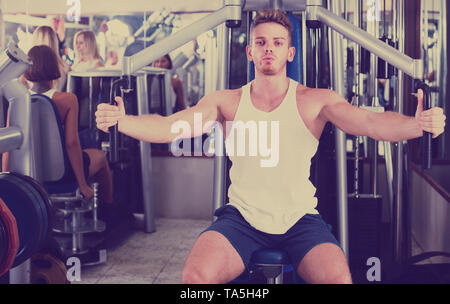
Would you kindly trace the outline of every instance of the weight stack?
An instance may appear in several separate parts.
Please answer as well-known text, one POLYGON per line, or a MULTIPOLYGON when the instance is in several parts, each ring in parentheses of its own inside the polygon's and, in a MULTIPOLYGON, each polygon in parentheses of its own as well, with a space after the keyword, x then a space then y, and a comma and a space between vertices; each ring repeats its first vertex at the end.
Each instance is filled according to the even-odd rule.
POLYGON ((370 197, 348 198, 348 218, 349 240, 349 264, 354 283, 364 284, 365 283, 372 283, 367 280, 367 272, 373 265, 367 265, 368 258, 375 257, 380 258, 381 264, 381 272, 382 266, 380 245, 381 237, 381 222, 382 200, 382 196, 370 197))

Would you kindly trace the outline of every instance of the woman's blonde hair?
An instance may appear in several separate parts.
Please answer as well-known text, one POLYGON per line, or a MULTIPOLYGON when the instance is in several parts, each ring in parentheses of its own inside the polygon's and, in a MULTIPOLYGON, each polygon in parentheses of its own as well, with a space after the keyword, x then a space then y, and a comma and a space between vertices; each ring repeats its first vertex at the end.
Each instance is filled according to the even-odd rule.
POLYGON ((58 63, 59 69, 62 72, 66 69, 63 61, 60 56, 59 49, 59 41, 57 35, 53 29, 49 26, 40 26, 34 31, 33 36, 33 46, 45 45, 51 48, 56 55, 58 63))
MULTIPOLYGON (((90 56, 94 59, 102 59, 99 53, 95 35, 93 31, 89 30, 84 30, 77 32, 74 37, 73 44, 73 48, 78 58, 79 54, 77 53, 76 42, 80 34, 83 38, 87 48, 90 56)), ((76 59, 78 61, 79 59, 80 58, 76 59)))

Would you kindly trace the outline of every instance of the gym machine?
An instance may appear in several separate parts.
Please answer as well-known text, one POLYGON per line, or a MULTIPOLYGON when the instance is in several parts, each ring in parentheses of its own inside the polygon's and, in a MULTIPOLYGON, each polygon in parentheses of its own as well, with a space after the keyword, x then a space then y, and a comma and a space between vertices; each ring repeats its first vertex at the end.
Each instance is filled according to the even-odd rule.
MULTIPOLYGON (((50 124, 51 118, 56 122, 57 112, 45 99, 44 103, 50 108, 49 112, 42 111, 42 104, 40 99, 48 97, 35 95, 30 96, 28 90, 16 79, 32 64, 28 57, 14 44, 10 44, 0 57, 0 96, 9 102, 9 127, 0 129, 0 153, 9 152, 9 172, 1 172, 0 177, 0 283, 67 283, 65 266, 60 248, 53 237, 53 232, 58 229, 57 219, 55 215, 56 201, 52 201, 55 197, 48 194, 45 183, 55 177, 65 169, 61 166, 50 166, 56 161, 63 158, 61 151, 57 149, 43 150, 50 147, 49 142, 56 143, 55 138, 59 136, 60 126, 50 124), (42 126, 50 126, 51 130, 46 129, 42 126)), ((73 231, 73 243, 68 246, 78 252, 83 246, 82 231, 73 231)), ((83 212, 93 211, 95 220, 95 200, 92 206, 83 210, 71 210, 67 213, 79 220, 83 212)), ((76 222, 71 222, 68 228, 81 228, 76 222)), ((95 224, 101 231, 101 224, 99 220, 95 224)), ((84 201, 79 195, 78 200, 84 201)), ((68 232, 67 228, 62 232, 68 232)), ((60 147, 64 145, 59 142, 60 147)))
MULTIPOLYGON (((391 70, 395 67, 398 71, 398 82, 396 94, 398 96, 399 104, 398 112, 403 113, 403 93, 402 86, 404 72, 417 80, 415 89, 420 88, 424 90, 424 110, 430 109, 429 88, 420 81, 423 76, 423 62, 419 59, 413 59, 403 54, 403 44, 402 40, 397 49, 338 16, 341 12, 338 1, 330 1, 329 7, 330 11, 323 7, 323 0, 308 0, 306 1, 297 1, 284 6, 281 1, 270 1, 269 6, 273 8, 276 3, 277 8, 294 11, 303 11, 307 23, 312 24, 316 23, 317 27, 322 23, 332 30, 330 46, 331 50, 330 56, 335 59, 333 63, 332 76, 333 89, 342 96, 346 95, 344 83, 344 76, 342 38, 339 34, 359 45, 372 54, 372 62, 376 62, 376 57, 384 62, 391 70)), ((338 194, 338 236, 345 253, 348 257, 349 248, 347 199, 348 201, 347 183, 346 138, 344 132, 336 129, 335 135, 336 157, 337 190, 338 194)), ((396 262, 400 259, 400 255, 402 243, 402 233, 401 229, 403 220, 402 215, 402 193, 396 193, 394 206, 395 214, 395 228, 394 241, 396 262)), ((215 168, 214 203, 214 209, 223 205, 225 195, 223 191, 224 180, 223 173, 219 171, 224 167, 220 166, 215 168)), ((403 143, 399 142, 397 151, 396 182, 396 192, 401 192, 403 181, 402 177, 403 171, 403 143)), ((425 132, 423 142, 422 168, 426 169, 431 167, 431 134, 425 132)), ((396 1, 396 8, 400 13, 398 20, 399 28, 403 29, 404 4, 400 1, 396 1)), ((251 6, 254 10, 266 7, 262 6, 251 6)), ((221 161, 216 155, 216 163, 221 161)), ((314 38, 316 43, 318 39, 317 34, 314 38)), ((392 173, 387 175, 392 177, 392 173)), ((389 145, 385 146, 390 149, 389 145)))
MULTIPOLYGON (((121 74, 123 81, 121 85, 127 90, 130 89, 131 79, 132 75, 140 71, 149 64, 173 50, 195 39, 201 34, 219 26, 219 43, 225 46, 222 50, 223 54, 219 54, 219 71, 222 71, 217 89, 226 89, 228 85, 229 53, 228 39, 230 27, 236 27, 240 25, 242 5, 240 0, 225 0, 222 8, 201 19, 152 45, 131 56, 124 56, 121 74)), ((215 160, 215 172, 216 176, 222 176, 225 171, 225 156, 215 160)), ((144 212, 144 221, 151 229, 146 228, 145 230, 154 231, 153 216, 152 212, 144 212)), ((140 152, 144 155, 150 155, 150 146, 146 143, 142 143, 144 149, 140 152)), ((111 151, 117 150, 118 147, 114 140, 109 142, 111 151)), ((110 131, 112 138, 117 137, 117 128, 112 127, 110 131)), ((214 190, 216 196, 223 196, 224 193, 223 188, 214 190)), ((144 185, 150 185, 150 178, 144 185)), ((223 197, 216 200, 214 201, 223 201, 223 197)), ((149 161, 147 156, 142 159, 149 161)))
POLYGON ((0 274, 7 276, 6 280, 10 283, 29 283, 30 279, 29 273, 31 265, 30 260, 31 255, 38 250, 49 234, 48 217, 50 212, 48 204, 40 189, 35 188, 33 183, 25 181, 22 177, 26 176, 34 178, 38 177, 34 154, 35 148, 33 144, 31 124, 31 103, 29 93, 17 78, 32 64, 28 57, 14 44, 9 44, 0 57, 0 96, 4 97, 10 104, 9 119, 9 127, 0 129, 0 153, 9 152, 9 168, 12 174, 2 173, 0 181, 0 192, 2 207, 1 235, 2 243, 6 245, 1 247, 0 274), (15 201, 22 198, 21 204, 27 204, 29 208, 25 208, 15 201), (10 220, 5 220, 7 216, 10 220), (4 223, 9 223, 6 227, 4 223))
POLYGON ((85 72, 69 72, 67 90, 76 94, 80 103, 80 127, 89 132, 87 137, 88 145, 100 148, 107 153, 110 166, 114 173, 114 196, 119 203, 126 203, 124 207, 128 209, 131 201, 132 203, 137 226, 148 233, 155 232, 153 193, 151 175, 151 144, 142 141, 138 141, 117 132, 110 132, 109 136, 99 132, 95 127, 95 107, 102 102, 109 102, 119 95, 125 100, 126 113, 138 115, 145 115, 151 113, 152 104, 158 104, 158 113, 165 116, 172 114, 172 103, 169 97, 171 88, 170 70, 150 67, 144 67, 131 74, 129 78, 123 78, 120 70, 103 69, 103 68, 85 72), (130 90, 118 89, 122 86, 127 86, 131 85, 130 90), (155 86, 158 90, 156 96, 152 93, 155 86), (142 202, 143 213, 140 212, 141 206, 136 202, 142 202))
MULTIPOLYGON (((276 4, 281 8, 294 11, 304 11, 307 22, 320 22, 333 30, 332 41, 332 58, 343 58, 340 33, 346 38, 353 41, 371 53, 399 70, 399 84, 403 81, 403 72, 418 80, 423 78, 423 60, 413 59, 405 55, 400 44, 398 50, 361 29, 336 15, 339 11, 335 1, 331 1, 331 12, 323 7, 323 0, 305 0, 292 3, 283 7, 281 1, 271 1, 272 5, 276 4)), ((144 66, 174 49, 193 39, 203 32, 226 21, 228 27, 239 25, 241 10, 258 9, 266 6, 249 1, 242 5, 241 1, 233 0, 224 1, 224 7, 216 12, 185 28, 132 56, 124 58, 122 69, 122 76, 127 77, 144 66)), ((339 238, 345 253, 348 254, 347 170, 346 166, 345 133, 336 129, 336 165, 338 200, 339 238)), ((223 151, 223 142, 216 137, 215 145, 216 153, 214 169, 213 210, 223 206, 225 199, 225 187, 226 163, 223 151)), ((228 81, 229 55, 228 29, 225 29, 218 37, 223 47, 223 55, 219 64, 219 70, 223 73, 217 89, 226 89, 228 81)), ((340 96, 345 96, 344 78, 342 61, 336 59, 332 75, 334 89, 340 96)), ((426 132, 424 140, 423 167, 428 169, 431 165, 430 140, 432 135, 426 132)), ((403 154, 402 143, 398 143, 397 182, 397 189, 402 188, 403 154)), ((396 243, 398 247, 401 243, 400 236, 402 200, 401 194, 396 196, 397 223, 396 243)), ((402 25, 403 11, 403 3, 399 0, 397 4, 401 17, 398 22, 402 25)), ((425 97, 425 110, 430 108, 429 99, 425 97)), ((403 99, 402 90, 397 91, 399 100, 403 99)), ((401 105, 398 112, 403 113, 401 105)), ((426 91, 424 96, 429 96, 426 91)))

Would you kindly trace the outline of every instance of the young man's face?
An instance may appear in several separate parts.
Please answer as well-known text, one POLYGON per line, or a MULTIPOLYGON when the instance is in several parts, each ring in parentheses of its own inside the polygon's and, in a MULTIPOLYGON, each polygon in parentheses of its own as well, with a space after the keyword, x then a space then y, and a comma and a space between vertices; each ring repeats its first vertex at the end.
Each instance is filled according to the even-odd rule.
POLYGON ((289 46, 289 34, 287 29, 278 23, 269 22, 257 25, 253 30, 251 37, 251 45, 246 48, 248 60, 253 61, 255 66, 256 71, 265 75, 275 75, 283 71, 285 68, 287 61, 292 62, 295 55, 295 48, 289 46))

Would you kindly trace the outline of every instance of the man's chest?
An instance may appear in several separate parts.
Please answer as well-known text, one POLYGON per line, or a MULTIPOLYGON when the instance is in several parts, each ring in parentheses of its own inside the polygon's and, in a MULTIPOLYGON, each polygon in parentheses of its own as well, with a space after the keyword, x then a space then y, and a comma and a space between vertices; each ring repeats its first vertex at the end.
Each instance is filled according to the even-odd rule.
MULTIPOLYGON (((318 103, 299 97, 296 101, 296 108, 297 110, 294 116, 295 117, 303 122, 307 128, 315 138, 319 140, 325 124, 319 117, 320 107, 318 103)), ((230 122, 234 122, 241 101, 240 98, 232 98, 225 101, 219 106, 224 120, 222 123, 223 130, 227 130, 227 126, 230 127, 230 122)), ((275 109, 280 106, 280 102, 276 102, 274 103, 266 103, 254 106, 259 110, 270 113, 270 111, 275 109)))

